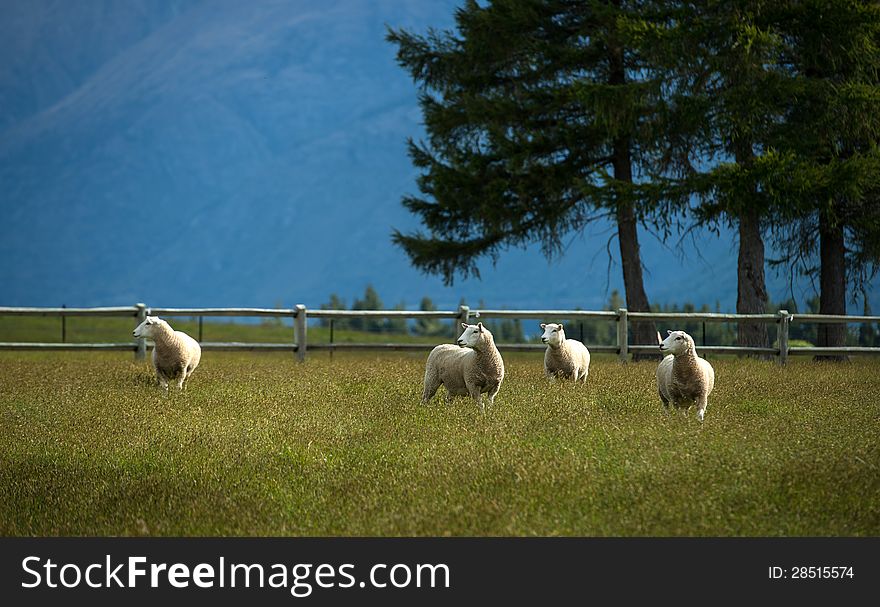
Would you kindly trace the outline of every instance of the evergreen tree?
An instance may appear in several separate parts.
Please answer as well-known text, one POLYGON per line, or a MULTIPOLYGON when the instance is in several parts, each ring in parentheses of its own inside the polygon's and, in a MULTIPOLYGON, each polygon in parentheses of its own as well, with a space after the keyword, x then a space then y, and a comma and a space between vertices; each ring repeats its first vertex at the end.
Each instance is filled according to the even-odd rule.
MULTIPOLYGON (((417 318, 414 324, 413 332, 417 335, 430 336, 438 336, 448 333, 440 319, 430 318, 417 318)), ((436 311, 437 307, 433 302, 430 297, 425 296, 421 300, 419 308, 422 311, 436 311)))
MULTIPOLYGON (((394 334, 404 335, 408 333, 408 322, 406 318, 398 317, 387 318, 385 325, 385 330, 394 334)), ((393 310, 397 310, 401 311, 406 309, 405 302, 403 301, 394 306, 393 310)))
MULTIPOLYGON (((822 314, 845 314, 846 276, 857 286, 870 278, 880 257, 880 207, 877 138, 880 115, 880 91, 877 87, 879 4, 846 0, 737 0, 699 3, 669 2, 675 26, 656 34, 644 48, 653 53, 651 69, 667 75, 668 125, 661 128, 678 166, 696 166, 682 181, 704 200, 696 217, 707 223, 725 219, 738 224, 739 240, 737 313, 758 313, 766 306, 763 235, 769 227, 775 245, 784 255, 775 262, 802 263, 819 277, 822 314), (808 264, 818 254, 818 267, 808 264)), ((766 324, 739 323, 739 342, 744 345, 767 345, 766 324)), ((822 325, 818 337, 819 345, 843 345, 847 336, 845 326, 822 325)))
MULTIPOLYGON (((427 232, 394 233, 393 240, 405 250, 417 268, 442 275, 449 284, 457 273, 478 275, 477 260, 487 255, 494 262, 504 248, 538 242, 547 257, 560 253, 564 237, 605 216, 615 219, 628 309, 647 312, 649 304, 643 283, 637 224, 648 219, 662 223, 668 215, 654 214, 657 189, 636 179, 648 161, 658 83, 648 79, 636 48, 626 46, 628 32, 644 27, 646 2, 615 0, 494 0, 483 6, 471 0, 456 12, 457 31, 431 31, 424 37, 402 30, 389 30, 388 39, 397 46, 397 59, 423 89, 420 101, 429 142, 408 144, 413 164, 423 172, 417 182, 423 196, 406 196, 402 203, 420 219, 427 232)), ((653 323, 633 323, 634 343, 655 343, 653 323)))
MULTIPOLYGON (((347 310, 346 305, 344 300, 337 293, 331 293, 329 302, 320 304, 320 309, 325 310, 347 310)), ((334 319, 334 327, 338 329, 343 329, 349 327, 349 321, 342 319, 334 319)), ((323 318, 319 321, 322 327, 329 327, 331 319, 323 318)))
MULTIPOLYGON (((788 171, 774 173, 768 181, 768 190, 786 201, 786 221, 778 239, 797 258, 813 258, 818 252, 819 314, 846 314, 846 280, 855 285, 854 295, 869 278, 880 255, 880 98, 880 6, 875 2, 837 0, 796 2, 792 0, 782 3, 786 19, 779 28, 786 43, 784 61, 798 87, 796 99, 778 128, 773 144, 789 161, 788 171)), ((847 341, 846 325, 823 324, 818 327, 817 346, 844 346, 847 341)), ((839 356, 817 358, 846 359, 839 356)))
MULTIPOLYGON (((673 26, 645 47, 653 53, 651 69, 658 71, 668 84, 666 122, 662 130, 670 150, 667 157, 675 160, 674 169, 687 168, 680 176, 688 189, 703 200, 695 215, 699 223, 712 226, 726 221, 738 231, 737 286, 737 314, 763 313, 767 303, 763 233, 773 213, 772 202, 763 190, 761 182, 764 172, 777 168, 777 158, 766 146, 772 127, 784 113, 792 87, 780 62, 782 42, 773 26, 779 18, 775 0, 735 0, 730 2, 688 3, 677 1, 667 3, 675 17, 673 26)), ((744 322, 737 325, 738 343, 743 346, 767 347, 769 343, 766 323, 744 322)))
POLYGON ((501 336, 500 341, 504 343, 525 343, 525 337, 521 321, 520 319, 505 319, 500 323, 499 332, 501 336))
MULTIPOLYGON (((352 310, 381 310, 385 309, 381 299, 375 289, 372 285, 367 285, 362 299, 356 299, 352 305, 352 310)), ((385 319, 377 318, 353 318, 351 321, 351 327, 356 330, 376 332, 382 331, 385 326, 385 319)))

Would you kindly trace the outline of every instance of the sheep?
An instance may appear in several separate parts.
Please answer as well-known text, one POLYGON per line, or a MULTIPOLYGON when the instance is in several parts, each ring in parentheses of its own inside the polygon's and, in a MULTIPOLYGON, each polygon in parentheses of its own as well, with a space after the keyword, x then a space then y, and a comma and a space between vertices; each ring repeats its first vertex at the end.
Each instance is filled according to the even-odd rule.
POLYGON ((177 379, 177 386, 181 391, 185 389, 185 382, 199 364, 201 355, 201 348, 198 342, 184 332, 173 330, 166 321, 154 316, 148 316, 133 332, 134 337, 151 339, 155 343, 152 355, 152 362, 156 372, 158 383, 167 393, 169 380, 177 379))
POLYGON ((659 364, 656 373, 658 391, 663 404, 667 411, 670 402, 677 408, 689 408, 691 404, 696 404, 698 421, 703 421, 707 404, 707 399, 714 387, 715 376, 713 368, 709 362, 697 355, 693 338, 683 331, 668 331, 668 337, 660 343, 660 351, 670 353, 659 364))
POLYGON ((495 345, 493 334, 480 323, 473 325, 462 323, 463 332, 457 341, 458 345, 442 344, 435 347, 427 357, 422 403, 426 405, 436 393, 441 383, 446 389, 446 402, 450 403, 453 397, 470 395, 484 412, 485 408, 482 398, 482 393, 488 393, 489 404, 492 405, 502 383, 504 375, 504 366, 502 358, 495 345))
POLYGON ((544 367, 545 375, 550 378, 563 377, 572 379, 576 382, 579 380, 585 382, 589 371, 590 353, 584 344, 574 339, 566 339, 563 324, 546 323, 539 325, 544 332, 541 338, 543 343, 547 345, 544 358, 544 367))

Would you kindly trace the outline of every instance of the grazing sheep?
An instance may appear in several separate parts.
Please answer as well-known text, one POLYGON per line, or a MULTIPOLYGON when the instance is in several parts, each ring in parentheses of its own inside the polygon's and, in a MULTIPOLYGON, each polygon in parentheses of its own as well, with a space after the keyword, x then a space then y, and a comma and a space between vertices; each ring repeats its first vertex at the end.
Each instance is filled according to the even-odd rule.
POLYGON ((461 323, 464 331, 457 341, 458 345, 446 344, 437 345, 427 358, 422 403, 426 404, 436 393, 441 384, 445 386, 447 404, 455 396, 471 395, 483 411, 482 393, 488 393, 488 399, 491 406, 500 388, 504 375, 504 364, 490 331, 480 323, 473 325, 461 323))
POLYGON ((549 323, 540 325, 544 332, 541 338, 543 343, 547 344, 544 359, 544 369, 546 376, 551 378, 562 377, 585 382, 589 371, 590 353, 584 344, 574 339, 566 339, 562 324, 549 323))
POLYGON ((167 322, 157 317, 149 316, 133 331, 134 337, 151 339, 155 344, 152 355, 152 362, 156 371, 158 383, 167 391, 169 380, 176 380, 179 390, 185 389, 185 382, 199 364, 201 353, 201 349, 199 343, 184 332, 173 330, 167 322))
POLYGON ((668 408, 670 402, 677 408, 687 408, 692 404, 696 404, 698 420, 703 421, 708 397, 714 386, 714 371, 710 363, 697 355, 694 340, 690 335, 682 331, 668 331, 668 337, 660 343, 660 352, 669 353, 660 363, 656 372, 658 391, 664 407, 668 408))

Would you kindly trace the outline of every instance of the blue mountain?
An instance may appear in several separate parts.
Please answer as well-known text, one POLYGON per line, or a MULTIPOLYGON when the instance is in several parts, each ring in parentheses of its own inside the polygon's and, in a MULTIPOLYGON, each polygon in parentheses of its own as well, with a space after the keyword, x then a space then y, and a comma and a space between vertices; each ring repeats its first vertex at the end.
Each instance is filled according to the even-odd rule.
MULTIPOLYGON (((6 0, 0 8, 0 305, 116 305, 143 301, 155 306, 319 305, 334 291, 350 301, 372 283, 386 302, 414 307, 427 294, 443 307, 482 300, 491 307, 600 308, 621 284, 612 225, 598 225, 582 235, 572 235, 563 256, 548 263, 536 247, 506 251, 496 265, 482 264, 482 279, 460 280, 450 287, 413 269, 403 252, 390 244, 391 228, 412 229, 418 225, 399 203, 403 194, 416 192, 416 175, 404 150, 406 137, 423 135, 415 85, 394 61, 394 48, 384 41, 386 25, 417 30, 450 27, 456 2, 435 0, 258 0, 143 0, 76 3, 59 0, 6 0)), ((732 311, 736 297, 736 247, 732 232, 702 233, 689 237, 681 252, 642 231, 647 291, 652 301, 710 303, 732 311)), ((773 299, 789 296, 789 277, 768 274, 773 299)), ((812 294, 809 283, 795 282, 794 295, 801 301, 812 294)))

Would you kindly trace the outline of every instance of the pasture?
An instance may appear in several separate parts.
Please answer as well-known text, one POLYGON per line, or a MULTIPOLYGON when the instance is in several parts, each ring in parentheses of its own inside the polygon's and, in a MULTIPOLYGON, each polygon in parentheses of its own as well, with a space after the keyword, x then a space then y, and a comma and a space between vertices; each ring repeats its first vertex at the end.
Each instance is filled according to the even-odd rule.
POLYGON ((786 366, 744 359, 713 357, 718 380, 702 427, 693 415, 664 414, 654 387, 655 363, 620 364, 610 357, 595 356, 586 386, 544 380, 541 353, 506 354, 507 377, 494 405, 483 415, 469 398, 447 406, 439 394, 428 408, 419 405, 425 354, 320 354, 298 365, 290 354, 206 353, 185 394, 164 395, 156 386, 149 362, 135 362, 129 353, 0 352, 0 535, 350 535, 411 536, 432 535, 725 536, 880 535, 880 365, 876 359, 858 358, 847 364, 816 363, 798 358, 786 366))

